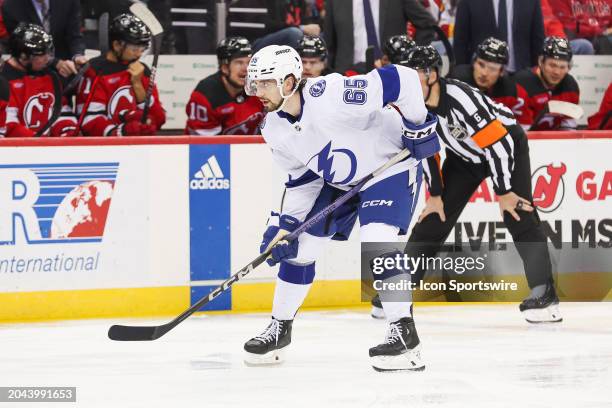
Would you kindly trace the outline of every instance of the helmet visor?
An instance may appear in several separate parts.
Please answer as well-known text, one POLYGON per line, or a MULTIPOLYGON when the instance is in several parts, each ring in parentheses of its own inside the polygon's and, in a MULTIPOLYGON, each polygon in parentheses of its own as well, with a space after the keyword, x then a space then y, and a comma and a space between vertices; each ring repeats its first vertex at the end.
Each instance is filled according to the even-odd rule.
POLYGON ((245 87, 245 93, 250 96, 256 96, 260 92, 265 92, 266 90, 277 86, 276 80, 272 79, 263 79, 255 80, 247 77, 245 87))

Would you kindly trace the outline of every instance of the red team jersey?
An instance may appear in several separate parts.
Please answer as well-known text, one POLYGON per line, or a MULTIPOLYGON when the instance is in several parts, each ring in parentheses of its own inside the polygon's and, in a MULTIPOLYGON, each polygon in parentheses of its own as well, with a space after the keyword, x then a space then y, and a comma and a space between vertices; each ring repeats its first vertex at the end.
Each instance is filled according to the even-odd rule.
MULTIPOLYGON (((526 108, 530 110, 533 118, 537 118, 539 113, 544 109, 549 100, 555 100, 569 102, 575 104, 579 104, 579 88, 575 79, 569 74, 552 90, 547 89, 538 75, 535 70, 524 70, 515 75, 516 81, 527 91, 528 97, 526 104, 526 108)), ((570 128, 575 129, 577 125, 575 120, 565 117, 550 114, 546 114, 539 119, 533 130, 556 130, 562 128, 570 128)))
POLYGON ((186 108, 187 117, 186 134, 207 136, 220 134, 229 135, 249 135, 258 134, 258 127, 264 115, 262 104, 256 96, 248 96, 243 92, 235 98, 231 97, 222 83, 221 74, 217 72, 199 82, 196 88, 192 93, 186 108))
POLYGON ((9 91, 9 85, 7 80, 2 76, 0 76, 0 137, 5 137, 6 131, 6 108, 8 104, 10 92, 9 91))
MULTIPOLYGON (((144 103, 137 103, 136 97, 132 87, 130 75, 127 70, 128 66, 124 64, 109 61, 101 56, 91 60, 89 69, 86 73, 80 85, 77 95, 77 112, 81 116, 84 105, 89 105, 81 126, 82 134, 90 136, 123 136, 123 126, 126 115, 136 116, 143 113, 144 103)), ((166 121, 166 114, 160 102, 158 90, 154 85, 148 116, 153 126, 158 130, 166 121)), ((142 84, 146 90, 149 84, 150 70, 145 65, 145 72, 142 78, 142 84)))
MULTIPOLYGON (((8 81, 9 91, 8 102, 6 98, 0 105, 5 105, 6 108, 0 117, 4 124, 0 133, 7 137, 30 137, 47 124, 53 113, 56 92, 51 72, 47 70, 31 75, 17 69, 7 63, 2 68, 2 76, 8 81)), ((59 117, 42 136, 68 136, 74 134, 76 127, 76 119, 66 98, 61 97, 61 113, 59 117)))
MULTIPOLYGON (((532 111, 526 107, 526 103, 529 98, 526 90, 521 85, 517 84, 514 78, 505 75, 500 77, 493 87, 484 93, 496 102, 502 104, 511 109, 519 123, 524 126, 530 125, 533 120, 532 111)), ((448 76, 459 80, 466 83, 475 88, 478 88, 473 75, 473 67, 469 64, 463 64, 455 67, 448 76)))

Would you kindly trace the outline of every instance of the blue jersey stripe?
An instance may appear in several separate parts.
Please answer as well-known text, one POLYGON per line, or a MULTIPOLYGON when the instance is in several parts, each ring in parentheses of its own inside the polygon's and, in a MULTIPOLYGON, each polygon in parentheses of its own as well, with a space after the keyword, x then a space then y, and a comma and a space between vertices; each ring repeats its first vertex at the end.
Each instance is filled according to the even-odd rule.
POLYGON ((307 184, 311 182, 320 178, 320 176, 315 173, 311 170, 307 170, 303 175, 296 179, 291 179, 284 184, 288 188, 296 187, 307 184))
POLYGON ((400 80, 399 75, 397 69, 394 65, 390 64, 376 70, 379 74, 383 85, 383 106, 384 106, 391 102, 395 102, 399 98, 400 88, 400 80))

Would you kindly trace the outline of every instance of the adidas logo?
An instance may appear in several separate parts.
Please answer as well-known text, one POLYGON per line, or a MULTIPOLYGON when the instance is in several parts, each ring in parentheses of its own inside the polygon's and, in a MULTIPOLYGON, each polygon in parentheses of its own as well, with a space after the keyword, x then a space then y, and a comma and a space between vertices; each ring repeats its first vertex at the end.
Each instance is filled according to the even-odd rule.
POLYGON ((213 155, 208 159, 194 175, 192 180, 190 182, 190 188, 193 190, 205 190, 228 189, 230 188, 230 183, 229 179, 225 178, 220 166, 215 156, 213 155))

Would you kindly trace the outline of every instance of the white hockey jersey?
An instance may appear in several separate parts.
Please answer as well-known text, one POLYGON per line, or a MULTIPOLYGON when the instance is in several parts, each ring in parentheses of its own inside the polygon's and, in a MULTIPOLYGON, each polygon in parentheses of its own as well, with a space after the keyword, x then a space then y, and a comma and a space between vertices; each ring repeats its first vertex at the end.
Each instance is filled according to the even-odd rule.
MULTIPOLYGON (((302 105, 301 113, 296 118, 282 111, 267 114, 261 125, 262 135, 271 149, 275 160, 288 175, 282 212, 303 221, 312 208, 322 186, 327 182, 339 186, 348 186, 356 183, 383 165, 403 148, 402 139, 402 120, 398 112, 387 104, 393 103, 408 121, 418 124, 423 124, 427 113, 417 72, 404 66, 389 65, 364 75, 346 77, 336 74, 308 79, 300 94, 302 105)), ((389 176, 417 164, 415 160, 410 159, 389 176)))

